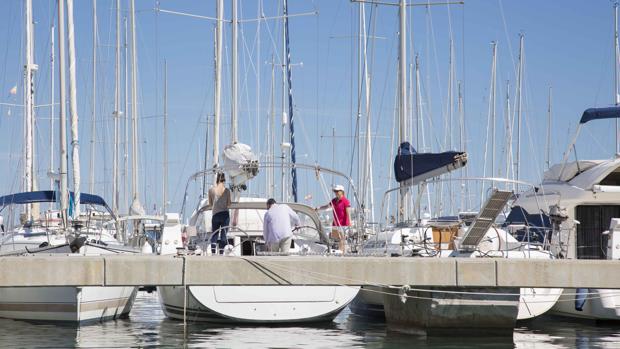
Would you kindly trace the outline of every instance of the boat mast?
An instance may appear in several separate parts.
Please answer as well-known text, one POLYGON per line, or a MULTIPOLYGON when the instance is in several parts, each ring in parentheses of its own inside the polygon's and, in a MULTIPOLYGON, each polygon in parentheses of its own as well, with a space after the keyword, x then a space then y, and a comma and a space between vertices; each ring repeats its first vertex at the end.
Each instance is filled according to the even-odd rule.
POLYGON ((59 137, 60 159, 60 196, 63 227, 67 228, 68 191, 67 184, 68 180, 66 130, 66 78, 64 73, 65 69, 65 23, 64 25, 65 0, 58 0, 58 29, 59 63, 59 82, 60 88, 59 97, 59 137))
POLYGON ((368 208, 370 208, 370 218, 371 222, 374 222, 374 188, 372 166, 373 160, 372 162, 371 124, 371 109, 370 105, 371 101, 371 81, 368 70, 367 39, 365 4, 361 3, 362 16, 363 42, 363 61, 365 93, 366 126, 366 135, 365 139, 366 143, 366 147, 365 166, 363 166, 365 172, 364 176, 365 180, 362 187, 366 194, 363 201, 368 202, 368 208), (368 196, 368 201, 366 201, 366 196, 368 196))
POLYGON ((519 52, 517 83, 517 94, 516 98, 517 108, 516 112, 517 116, 517 135, 516 133, 517 141, 516 149, 515 178, 518 181, 520 178, 520 168, 521 146, 521 135, 522 113, 522 88, 523 66, 523 53, 524 35, 521 33, 519 36, 520 39, 519 52))
POLYGON ((118 214, 119 208, 119 180, 118 176, 119 168, 119 119, 121 114, 120 107, 120 58, 120 0, 116 0, 116 34, 115 57, 115 79, 114 102, 114 110, 113 114, 114 130, 113 141, 114 145, 113 154, 113 192, 112 209, 115 214, 118 214))
POLYGON ((164 223, 166 218, 167 193, 168 179, 168 171, 167 167, 168 161, 168 131, 167 127, 168 111, 168 86, 167 63, 164 59, 164 97, 163 120, 163 184, 163 191, 162 195, 163 199, 162 206, 162 215, 164 218, 164 223))
POLYGON ((126 16, 123 17, 124 33, 124 96, 123 94, 124 102, 124 108, 123 127, 124 131, 123 150, 123 180, 122 178, 123 186, 123 190, 124 212, 129 212, 129 206, 130 208, 129 199, 128 181, 129 157, 128 151, 129 141, 129 86, 128 81, 129 77, 128 66, 129 59, 128 50, 128 21, 126 16))
POLYGON ((421 80, 420 77, 420 71, 419 56, 417 53, 415 56, 415 74, 416 100, 416 151, 424 151, 421 149, 425 148, 425 142, 424 133, 420 131, 423 127, 422 110, 421 80), (419 141, 422 140, 422 143, 419 141))
POLYGON ((238 17, 237 10, 238 0, 232 0, 232 93, 231 104, 232 102, 231 110, 231 140, 233 144, 238 142, 237 125, 237 113, 238 111, 237 107, 238 80, 237 82, 238 74, 238 17))
POLYGON ((491 152, 491 177, 496 176, 495 169, 496 143, 496 80, 497 58, 497 43, 492 41, 492 65, 491 98, 490 102, 491 114, 491 143, 492 147, 491 152))
MULTIPOLYGON (((618 2, 614 2, 614 51, 615 55, 614 66, 614 101, 617 107, 620 103, 620 93, 618 89, 618 64, 619 60, 618 23, 618 2)), ((619 128, 620 126, 618 118, 615 121, 616 145, 616 154, 620 154, 620 133, 619 128)))
POLYGON ((222 44, 223 22, 224 5, 223 0, 217 0, 216 10, 217 14, 216 31, 216 48, 215 71, 215 102, 213 138, 213 167, 216 168, 219 166, 219 147, 220 129, 221 107, 221 87, 222 77, 221 79, 222 71, 222 44))
POLYGON ((548 170, 550 166, 551 141, 551 123, 552 109, 551 105, 552 101, 552 88, 550 85, 548 92, 548 100, 547 121, 546 154, 546 158, 545 163, 548 170))
POLYGON ((71 123, 71 136, 72 156, 74 203, 74 213, 75 217, 79 217, 80 213, 80 167, 79 150, 78 127, 77 91, 76 67, 77 63, 75 53, 75 35, 73 19, 73 0, 67 0, 67 21, 69 52, 69 82, 71 123))
MULTIPOLYGON (((496 63, 497 43, 494 41, 491 42, 492 54, 491 77, 489 94, 485 144, 484 151, 483 177, 487 177, 487 165, 489 144, 490 142, 491 153, 490 160, 490 177, 495 177, 495 151, 496 153, 495 144, 496 122, 496 63)), ((480 189, 480 198, 481 202, 484 202, 485 187, 481 184, 480 189)), ((491 181, 491 187, 494 187, 494 181, 491 181)))
MULTIPOLYGON (((288 116, 286 110, 286 83, 285 62, 286 50, 285 29, 283 24, 282 35, 282 53, 280 65, 281 67, 282 87, 281 94, 282 99, 281 102, 282 106, 281 133, 281 161, 283 165, 286 161, 286 148, 291 145, 286 142, 286 128, 288 121, 288 116)), ((286 166, 281 166, 281 202, 285 202, 288 201, 288 191, 286 183, 286 166)))
POLYGON ((288 22, 288 0, 284 0, 283 3, 284 30, 285 36, 285 56, 287 79, 288 105, 288 118, 289 128, 290 146, 291 162, 293 166, 291 168, 291 177, 292 193, 294 202, 298 202, 297 183, 297 173, 295 165, 296 161, 295 135, 294 130, 294 107, 292 93, 292 71, 290 55, 289 29, 288 22))
MULTIPOLYGON (((50 174, 54 172, 54 155, 56 150, 54 148, 54 122, 55 104, 54 100, 55 82, 54 77, 55 53, 54 36, 55 28, 52 23, 50 36, 51 40, 51 44, 50 65, 51 69, 50 80, 50 142, 50 161, 49 172, 50 174)), ((50 182, 50 189, 55 191, 55 179, 51 175, 50 182)))
MULTIPOLYGON (((272 54, 271 65, 271 111, 269 117, 269 126, 267 130, 268 136, 268 142, 269 162, 275 162, 275 118, 276 114, 275 97, 275 62, 272 54)), ((275 191, 275 170, 274 166, 269 166, 267 171, 268 183, 268 193, 269 197, 274 197, 275 191)))
POLYGON ((89 185, 89 192, 94 194, 95 174, 95 157, 96 135, 96 71, 97 59, 96 61, 97 53, 97 21, 96 0, 92 0, 93 29, 92 58, 92 111, 91 134, 90 162, 89 171, 90 176, 89 185))
MULTIPOLYGON (((26 9, 25 14, 26 53, 24 71, 24 87, 25 127, 24 167, 24 191, 29 192, 35 190, 34 167, 34 77, 34 73, 37 69, 33 56, 33 29, 32 0, 26 0, 25 5, 26 9)), ((27 220, 33 219, 33 204, 27 204, 25 208, 27 220)))
MULTIPOLYGON (((406 121, 407 111, 407 104, 406 97, 407 93, 406 88, 407 71, 406 58, 406 11, 407 9, 406 0, 400 0, 399 7, 399 33, 400 37, 399 46, 399 126, 399 145, 405 141, 406 141, 407 131, 407 125, 406 121)), ((399 199, 400 201, 398 213, 400 222, 404 221, 407 217, 406 200, 408 189, 403 186, 401 182, 401 189, 399 192, 399 199)))
POLYGON ((131 68, 131 98, 132 120, 132 185, 133 197, 130 210, 131 214, 140 215, 144 215, 144 210, 140 202, 138 187, 139 186, 138 179, 138 118, 137 83, 137 55, 136 44, 135 21, 135 0, 131 0, 130 3, 131 39, 131 57, 132 61, 131 68))

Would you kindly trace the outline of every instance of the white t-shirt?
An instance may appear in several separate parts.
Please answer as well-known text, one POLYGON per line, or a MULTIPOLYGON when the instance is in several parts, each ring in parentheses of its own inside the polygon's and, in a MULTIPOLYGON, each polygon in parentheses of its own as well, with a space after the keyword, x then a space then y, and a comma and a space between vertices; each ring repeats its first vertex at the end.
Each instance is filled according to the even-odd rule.
POLYGON ((265 213, 263 225, 263 235, 266 243, 276 243, 283 239, 292 235, 292 225, 299 226, 300 222, 299 216, 287 205, 275 204, 265 213))

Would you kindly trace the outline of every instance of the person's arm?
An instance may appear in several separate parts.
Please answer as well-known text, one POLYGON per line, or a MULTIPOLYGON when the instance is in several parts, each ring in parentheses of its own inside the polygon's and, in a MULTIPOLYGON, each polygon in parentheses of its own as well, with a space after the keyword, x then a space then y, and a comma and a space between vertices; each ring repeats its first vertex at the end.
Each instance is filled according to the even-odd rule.
POLYGON ((349 225, 351 225, 351 207, 349 206, 350 207, 346 207, 346 212, 349 225))
POLYGON ((226 205, 228 205, 225 207, 229 208, 230 207, 232 202, 232 197, 231 199, 232 194, 230 190, 227 187, 225 190, 227 193, 227 201, 226 205))
POLYGON ((265 213, 263 221, 263 237, 266 243, 267 239, 267 235, 268 237, 270 233, 268 221, 269 218, 268 213, 265 213))
POLYGON ((290 222, 291 220, 292 225, 296 227, 301 226, 301 222, 299 217, 297 213, 289 207, 287 206, 288 207, 290 222))
POLYGON ((324 205, 316 207, 315 210, 320 211, 318 210, 323 210, 331 207, 332 205, 331 200, 330 202, 324 205))
POLYGON ((213 193, 213 192, 210 188, 208 191, 208 196, 207 209, 212 209, 214 200, 213 193))

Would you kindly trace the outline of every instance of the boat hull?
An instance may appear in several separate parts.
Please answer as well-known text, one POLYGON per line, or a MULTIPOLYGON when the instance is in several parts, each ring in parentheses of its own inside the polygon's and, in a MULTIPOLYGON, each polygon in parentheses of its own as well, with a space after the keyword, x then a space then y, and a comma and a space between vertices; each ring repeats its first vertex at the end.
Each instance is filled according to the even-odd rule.
POLYGON ((550 314, 558 316, 603 321, 620 321, 620 290, 614 289, 587 289, 588 295, 581 311, 576 310, 575 301, 577 289, 565 289, 557 304, 551 309, 550 314))
POLYGON ((81 324, 125 317, 129 314, 136 296, 136 287, 104 287, 96 286, 92 287, 0 287, 0 317, 21 320, 80 323, 81 324))
POLYGON ((412 330, 419 329, 428 333, 446 331, 451 332, 456 329, 467 332, 474 332, 478 331, 498 333, 503 332, 511 334, 516 324, 519 302, 519 288, 469 288, 447 287, 430 287, 428 291, 410 291, 406 293, 407 298, 403 298, 399 293, 399 289, 385 288, 384 305, 386 321, 392 325, 412 330))
POLYGON ((186 293, 183 287, 171 286, 158 287, 158 292, 164 312, 170 318, 182 320, 185 314, 187 321, 203 321, 221 323, 297 323, 331 321, 345 307, 351 302, 358 292, 359 288, 343 286, 189 286, 186 293), (184 295, 187 295, 187 301, 184 305, 184 295))

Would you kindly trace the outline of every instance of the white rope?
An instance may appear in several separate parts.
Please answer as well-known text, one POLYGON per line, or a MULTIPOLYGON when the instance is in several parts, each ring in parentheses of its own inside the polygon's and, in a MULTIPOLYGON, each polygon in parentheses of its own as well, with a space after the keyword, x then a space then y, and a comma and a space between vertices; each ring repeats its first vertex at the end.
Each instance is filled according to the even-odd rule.
MULTIPOLYGON (((319 272, 304 270, 304 272, 320 276, 309 276, 315 280, 328 283, 333 283, 335 279, 345 280, 357 284, 395 289, 401 289, 401 287, 377 283, 368 283, 367 281, 343 277, 339 277, 319 272)), ((484 292, 457 291, 415 288, 410 287, 409 290, 417 292, 430 292, 448 294, 463 294, 489 296, 518 296, 523 297, 524 295, 520 293, 484 292)), ((591 299, 600 299, 620 296, 620 290, 617 292, 606 295, 600 295, 600 292, 572 293, 549 293, 545 295, 557 295, 567 297, 581 295, 586 295, 588 296, 598 294, 598 297, 586 297, 586 300, 591 299)), ((436 298, 430 297, 425 297, 396 294, 389 292, 367 289, 363 291, 373 292, 395 296, 400 296, 408 298, 425 299, 431 300, 436 298)), ((259 263, 271 265, 284 271, 293 272, 298 272, 292 268, 274 262, 262 261, 259 263)), ((553 301, 528 301, 520 300, 520 302, 529 303, 548 303, 553 301)), ((358 287, 345 284, 336 283, 338 286, 356 288, 358 287)), ((574 301, 574 299, 558 299, 557 302, 562 301, 574 301)), ((249 261, 246 257, 238 257, 244 260, 249 261)), ((533 287, 525 287, 531 289, 533 287)))

